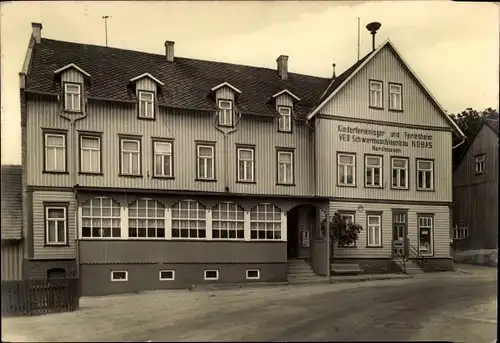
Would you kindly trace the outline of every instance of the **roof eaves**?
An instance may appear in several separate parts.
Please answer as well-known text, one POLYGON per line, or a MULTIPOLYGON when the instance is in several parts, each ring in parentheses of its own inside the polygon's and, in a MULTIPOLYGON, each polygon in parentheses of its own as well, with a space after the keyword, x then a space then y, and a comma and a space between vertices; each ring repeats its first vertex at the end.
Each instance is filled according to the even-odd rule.
POLYGON ((283 90, 273 95, 272 98, 275 98, 285 93, 286 93, 296 100, 296 101, 300 101, 301 99, 297 96, 288 90, 286 89, 283 90))
POLYGON ((145 77, 147 77, 151 79, 157 83, 158 84, 162 86, 164 86, 164 83, 159 80, 153 76, 149 73, 145 73, 143 74, 142 74, 129 80, 129 82, 134 82, 141 79, 145 77))
POLYGON ((218 85, 210 89, 212 92, 225 86, 230 88, 236 92, 240 94, 242 93, 239 89, 233 86, 229 83, 228 82, 224 82, 224 83, 218 85))
POLYGON ((54 71, 54 74, 58 74, 68 69, 72 68, 76 69, 80 72, 88 77, 90 77, 90 74, 85 71, 81 68, 76 65, 77 64, 71 63, 67 65, 54 71))

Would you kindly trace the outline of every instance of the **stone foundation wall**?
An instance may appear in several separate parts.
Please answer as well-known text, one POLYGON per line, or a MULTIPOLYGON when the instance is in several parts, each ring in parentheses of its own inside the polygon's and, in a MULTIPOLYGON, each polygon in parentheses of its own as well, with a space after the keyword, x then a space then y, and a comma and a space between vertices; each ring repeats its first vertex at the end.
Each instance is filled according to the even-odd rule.
POLYGON ((24 260, 23 265, 23 274, 25 279, 36 278, 47 278, 47 271, 54 268, 60 268, 65 270, 65 277, 77 277, 78 273, 77 272, 78 266, 77 268, 76 260, 24 260))

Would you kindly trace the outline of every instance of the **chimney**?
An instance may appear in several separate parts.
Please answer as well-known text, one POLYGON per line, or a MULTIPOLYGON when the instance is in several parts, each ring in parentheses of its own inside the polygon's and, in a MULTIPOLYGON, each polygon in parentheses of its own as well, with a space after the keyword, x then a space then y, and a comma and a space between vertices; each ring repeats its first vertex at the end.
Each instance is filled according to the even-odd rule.
POLYGON ((368 32, 369 30, 372 36, 372 51, 375 50, 375 36, 377 32, 380 28, 381 27, 381 23, 377 22, 372 22, 366 25, 368 32))
POLYGON ((165 41, 166 55, 167 61, 172 62, 174 61, 174 46, 175 42, 173 41, 167 41, 169 40, 165 41))
POLYGON ((32 22, 32 35, 35 39, 35 41, 37 44, 41 42, 41 36, 42 24, 40 23, 36 23, 32 22))
POLYGON ((277 61, 277 69, 278 73, 282 80, 287 80, 288 74, 288 56, 284 55, 280 55, 276 61, 277 61))
POLYGON ((332 64, 333 68, 333 73, 332 77, 333 79, 336 78, 336 64, 334 63, 332 64))

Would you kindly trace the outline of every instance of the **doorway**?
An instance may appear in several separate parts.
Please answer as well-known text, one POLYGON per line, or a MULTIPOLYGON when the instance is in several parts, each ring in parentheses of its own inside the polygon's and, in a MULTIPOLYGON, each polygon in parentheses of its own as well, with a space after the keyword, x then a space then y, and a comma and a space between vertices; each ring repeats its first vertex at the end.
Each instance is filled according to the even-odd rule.
POLYGON ((393 255, 399 256, 407 258, 408 257, 407 236, 407 213, 403 212, 393 212, 393 255))
POLYGON ((288 259, 298 258, 298 211, 296 206, 287 212, 287 253, 288 259))

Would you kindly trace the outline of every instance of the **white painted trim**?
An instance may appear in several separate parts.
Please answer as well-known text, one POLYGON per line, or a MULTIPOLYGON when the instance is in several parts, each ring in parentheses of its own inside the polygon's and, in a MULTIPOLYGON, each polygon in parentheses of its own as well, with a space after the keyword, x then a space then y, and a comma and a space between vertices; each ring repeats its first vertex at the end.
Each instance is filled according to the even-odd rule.
POLYGON ((212 240, 213 236, 212 231, 212 210, 210 209, 206 209, 206 240, 212 240))
POLYGON ((287 212, 283 211, 281 213, 281 240, 283 241, 287 241, 287 212))
POLYGON ((230 88, 234 91, 240 94, 242 93, 241 91, 227 82, 225 82, 223 83, 218 85, 212 88, 211 89, 212 92, 217 90, 217 89, 221 88, 225 86, 230 88))
POLYGON ((151 79, 157 83, 158 84, 162 86, 164 86, 164 83, 159 80, 148 73, 143 73, 145 74, 142 74, 129 80, 129 82, 134 82, 145 77, 147 77, 151 79))
POLYGON ((87 76, 88 77, 92 76, 91 75, 76 65, 77 64, 72 63, 65 66, 54 71, 54 74, 57 74, 62 72, 70 68, 74 68, 78 70, 81 73, 87 76))
POLYGON ((286 93, 298 101, 302 100, 297 96, 293 94, 293 93, 286 89, 283 90, 273 95, 272 98, 275 98, 285 93, 286 93))
MULTIPOLYGON (((68 224, 69 220, 66 206, 47 206, 45 209, 45 224, 44 222, 45 230, 45 244, 48 246, 53 246, 64 245, 68 244, 68 230, 69 232, 68 224), (64 225, 64 236, 63 234, 64 240, 61 242, 49 242, 49 224, 48 226, 49 221, 61 222, 62 221, 64 225), (49 215, 49 210, 63 210, 64 216, 63 218, 53 218, 50 220, 49 215)), ((57 231, 57 225, 55 234, 59 239, 57 231)))
POLYGON ((79 240, 82 239, 82 205, 80 204, 77 209, 78 223, 78 236, 79 240))
POLYGON ((175 280, 175 270, 160 270, 159 273, 159 281, 171 281, 175 280), (163 278, 161 277, 162 273, 163 272, 172 272, 172 278, 163 278))
POLYGON ((167 206, 165 208, 165 239, 167 240, 171 240, 172 238, 172 227, 171 208, 167 206))
POLYGON ((209 270, 204 270, 204 280, 219 280, 219 270, 215 269, 207 269, 209 270), (216 277, 214 278, 207 278, 206 273, 208 272, 212 272, 210 271, 215 271, 216 273, 216 277))
MULTIPOLYGON (((128 206, 121 206, 120 209, 120 215, 121 219, 120 224, 120 238, 123 239, 128 239, 128 206)), ((97 238, 102 239, 102 236, 97 238)))
POLYGON ((244 240, 247 241, 251 241, 251 230, 250 215, 250 211, 244 211, 244 240))
POLYGON ((450 125, 460 134, 462 138, 465 138, 465 135, 455 122, 448 115, 445 110, 431 93, 422 81, 403 58, 392 42, 388 38, 384 43, 371 54, 363 63, 359 65, 353 73, 348 77, 322 102, 307 116, 307 120, 312 119, 319 111, 322 108, 363 68, 367 64, 387 45, 390 45, 401 60, 402 62, 412 75, 420 84, 424 90, 427 94, 426 95, 434 101, 438 108, 446 118, 450 125))
POLYGON ((246 269, 246 279, 249 280, 259 280, 260 278, 260 269, 246 269), (257 273, 257 277, 249 277, 248 273, 251 271, 256 271, 257 273))
POLYGON ((126 270, 112 270, 110 273, 110 278, 112 282, 127 282, 128 280, 128 271, 126 270), (124 272, 125 274, 125 279, 113 279, 113 273, 115 273, 116 272, 124 272))

